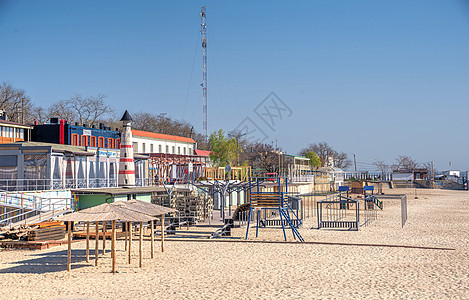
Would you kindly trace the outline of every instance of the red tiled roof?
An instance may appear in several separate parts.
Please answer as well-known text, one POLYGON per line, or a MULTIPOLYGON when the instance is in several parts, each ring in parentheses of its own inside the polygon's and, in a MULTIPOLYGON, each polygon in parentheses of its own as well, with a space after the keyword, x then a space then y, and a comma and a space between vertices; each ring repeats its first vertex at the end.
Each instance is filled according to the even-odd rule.
POLYGON ((208 156, 206 157, 210 156, 211 151, 209 151, 196 149, 194 150, 196 155, 204 156, 208 156))
POLYGON ((141 137, 146 137, 171 141, 176 141, 190 143, 195 143, 195 141, 191 138, 182 137, 178 136, 164 134, 149 132, 140 130, 136 130, 132 129, 132 133, 134 136, 141 137))

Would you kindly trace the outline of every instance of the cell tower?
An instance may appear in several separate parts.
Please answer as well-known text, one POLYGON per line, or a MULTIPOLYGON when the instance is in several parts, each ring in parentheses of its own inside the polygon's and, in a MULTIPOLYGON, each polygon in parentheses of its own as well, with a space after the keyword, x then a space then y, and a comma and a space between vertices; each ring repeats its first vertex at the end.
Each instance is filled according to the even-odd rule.
POLYGON ((203 81, 201 85, 203 89, 203 129, 204 139, 207 140, 207 38, 206 15, 206 6, 202 4, 200 13, 201 19, 201 37, 203 53, 203 81))

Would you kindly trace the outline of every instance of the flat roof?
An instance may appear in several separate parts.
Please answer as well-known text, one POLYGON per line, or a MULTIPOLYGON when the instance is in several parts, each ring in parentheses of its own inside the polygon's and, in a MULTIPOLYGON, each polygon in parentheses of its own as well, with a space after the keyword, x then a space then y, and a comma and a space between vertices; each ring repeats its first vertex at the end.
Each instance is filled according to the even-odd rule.
POLYGON ((3 125, 11 125, 13 127, 17 127, 25 129, 32 129, 32 126, 27 125, 20 123, 13 122, 0 119, 0 126, 3 125))
POLYGON ((2 146, 9 145, 18 145, 24 147, 33 147, 31 148, 38 147, 51 147, 53 152, 64 153, 69 153, 77 155, 90 156, 96 155, 94 153, 86 151, 85 147, 76 146, 61 144, 50 143, 40 142, 22 141, 20 142, 16 142, 8 144, 1 144, 2 146))
POLYGON ((156 192, 161 191, 165 191, 164 187, 158 186, 150 186, 148 187, 128 187, 106 188, 83 189, 72 189, 72 192, 78 194, 100 194, 119 195, 138 194, 156 192))

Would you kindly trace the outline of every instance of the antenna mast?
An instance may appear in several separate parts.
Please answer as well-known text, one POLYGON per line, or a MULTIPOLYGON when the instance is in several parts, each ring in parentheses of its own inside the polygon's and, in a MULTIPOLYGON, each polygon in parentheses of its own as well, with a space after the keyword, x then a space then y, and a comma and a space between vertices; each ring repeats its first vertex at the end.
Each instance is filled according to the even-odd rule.
POLYGON ((201 85, 203 89, 203 131, 204 139, 207 140, 207 39, 206 16, 206 6, 202 4, 200 13, 201 19, 201 37, 203 53, 203 81, 201 85))

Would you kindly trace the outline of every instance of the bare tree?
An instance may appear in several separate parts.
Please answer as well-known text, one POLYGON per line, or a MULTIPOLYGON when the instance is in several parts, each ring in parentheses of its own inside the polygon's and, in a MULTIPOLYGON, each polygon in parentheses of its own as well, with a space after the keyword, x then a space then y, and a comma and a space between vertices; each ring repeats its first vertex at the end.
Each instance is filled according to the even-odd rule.
POLYGON ((345 152, 337 152, 330 146, 325 142, 318 142, 320 143, 310 144, 304 148, 300 151, 300 155, 305 156, 307 152, 311 151, 315 153, 320 159, 323 166, 330 166, 332 161, 335 167, 343 169, 347 168, 353 164, 345 152))
POLYGON ((387 164, 383 161, 375 161, 374 160, 373 165, 377 167, 377 168, 382 174, 383 179, 385 175, 385 174, 389 169, 389 165, 387 164))
POLYGON ((69 122, 77 122, 80 124, 85 124, 89 125, 96 124, 107 116, 113 113, 113 108, 104 102, 105 96, 99 93, 97 96, 82 97, 81 95, 77 95, 65 100, 60 100, 52 104, 49 108, 48 113, 50 117, 58 117, 66 120, 69 122))
POLYGON ((414 159, 409 156, 401 155, 400 155, 396 158, 395 163, 393 166, 393 170, 398 171, 414 171, 418 164, 414 159))
POLYGON ((10 121, 18 122, 23 123, 32 123, 35 108, 29 96, 27 96, 24 90, 15 88, 10 84, 3 81, 0 85, 0 109, 4 110, 8 117, 10 121))

